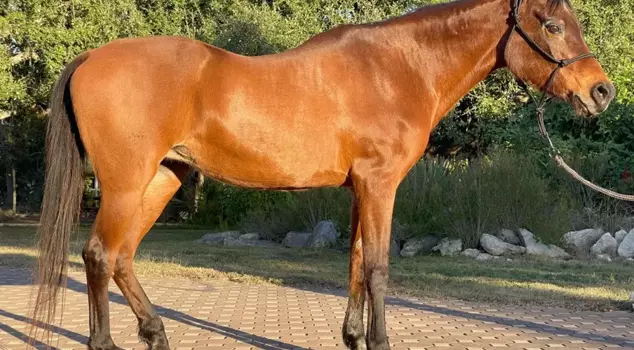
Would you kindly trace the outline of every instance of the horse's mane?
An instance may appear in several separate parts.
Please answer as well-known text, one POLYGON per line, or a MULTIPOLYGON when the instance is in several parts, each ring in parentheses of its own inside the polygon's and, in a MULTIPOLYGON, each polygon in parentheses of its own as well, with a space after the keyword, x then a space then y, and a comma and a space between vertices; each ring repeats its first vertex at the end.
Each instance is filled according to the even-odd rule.
MULTIPOLYGON (((423 15, 435 9, 446 7, 450 7, 459 3, 465 2, 467 0, 451 0, 443 2, 427 5, 413 9, 404 14, 373 22, 358 24, 341 24, 325 32, 316 35, 309 39, 297 48, 302 48, 320 42, 328 41, 339 42, 345 35, 358 28, 374 27, 393 22, 398 21, 406 20, 415 16, 423 15)), ((572 6, 570 0, 547 0, 547 5, 551 10, 555 10, 561 6, 566 6, 572 10, 572 6)), ((534 0, 522 0, 525 2, 536 1, 534 0)), ((487 1, 494 1, 492 0, 484 0, 487 1)))
MULTIPOLYGON (((556 9, 561 6, 566 6, 572 10, 572 5, 570 0, 547 0, 547 6, 552 9, 556 9)), ((426 5, 410 11, 410 13, 421 12, 428 10, 435 7, 439 7, 450 4, 457 1, 450 1, 446 2, 443 2, 435 4, 426 5)), ((524 0, 525 2, 532 0, 524 0)))

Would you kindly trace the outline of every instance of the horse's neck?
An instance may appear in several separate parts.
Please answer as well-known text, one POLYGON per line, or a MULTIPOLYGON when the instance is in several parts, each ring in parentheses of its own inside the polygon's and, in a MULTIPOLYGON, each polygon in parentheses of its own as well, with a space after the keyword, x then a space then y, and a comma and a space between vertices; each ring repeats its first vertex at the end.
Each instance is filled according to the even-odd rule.
POLYGON ((504 46, 503 40, 509 29, 507 21, 510 9, 509 0, 466 0, 436 7, 413 14, 411 20, 411 34, 419 46, 421 56, 418 60, 419 74, 425 86, 431 88, 437 101, 436 111, 432 117, 434 125, 465 95, 477 84, 484 79, 494 70, 503 65, 500 49, 504 46))

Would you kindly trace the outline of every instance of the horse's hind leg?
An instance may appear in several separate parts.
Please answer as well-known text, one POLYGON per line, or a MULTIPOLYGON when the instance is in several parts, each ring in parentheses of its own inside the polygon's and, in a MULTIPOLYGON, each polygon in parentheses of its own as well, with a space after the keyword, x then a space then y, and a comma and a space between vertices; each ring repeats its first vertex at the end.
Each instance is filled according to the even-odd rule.
POLYGON ((125 235, 133 225, 135 212, 139 210, 142 196, 135 190, 123 192, 102 189, 102 197, 101 206, 97 215, 90 237, 83 250, 82 254, 85 264, 88 290, 90 335, 87 347, 92 350, 105 349, 116 349, 110 334, 108 286, 109 280, 112 275, 118 251, 123 242, 125 235))
MULTIPOLYGON (((90 337, 88 343, 88 349, 116 349, 110 334, 109 313, 108 282, 114 273, 115 280, 120 286, 134 311, 138 312, 139 318, 144 320, 156 315, 151 308, 142 308, 149 303, 138 285, 131 272, 120 257, 130 255, 130 259, 143 234, 147 231, 180 184, 180 182, 174 172, 164 167, 151 166, 148 161, 146 166, 139 168, 122 168, 113 176, 102 179, 101 205, 89 239, 85 246, 82 254, 85 263, 88 289, 90 337), (137 288, 126 288, 130 286, 137 288)), ((150 328, 141 322, 142 330, 150 328)))
POLYGON ((189 171, 189 167, 179 163, 171 163, 160 167, 144 194, 142 204, 143 210, 137 213, 136 224, 126 235, 126 239, 119 251, 116 261, 114 273, 114 280, 119 287, 137 317, 139 326, 139 337, 152 349, 169 349, 169 345, 162 322, 135 276, 133 270, 133 258, 139 243, 152 226, 163 210, 168 202, 180 187, 182 181, 189 171))

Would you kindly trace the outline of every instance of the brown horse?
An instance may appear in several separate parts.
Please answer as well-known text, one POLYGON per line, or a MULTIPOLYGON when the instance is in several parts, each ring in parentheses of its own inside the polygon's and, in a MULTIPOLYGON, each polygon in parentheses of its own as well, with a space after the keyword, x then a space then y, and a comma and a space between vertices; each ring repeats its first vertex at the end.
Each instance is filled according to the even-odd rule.
POLYGON ((293 190, 329 186, 350 188, 353 193, 349 299, 343 330, 344 343, 351 348, 389 349, 383 302, 387 289, 391 221, 396 189, 409 170, 421 158, 431 131, 460 98, 493 71, 506 66, 516 77, 571 103, 579 115, 595 115, 605 110, 616 92, 596 59, 586 57, 558 70, 558 74, 548 83, 556 64, 545 58, 535 45, 560 60, 589 53, 576 18, 567 0, 466 0, 428 7, 379 23, 342 26, 318 35, 299 47, 283 53, 259 57, 243 57, 197 41, 178 37, 157 37, 118 40, 80 55, 65 68, 54 90, 47 133, 47 170, 40 239, 40 286, 34 316, 49 324, 53 318, 58 287, 64 283, 69 236, 76 218, 81 197, 83 160, 90 159, 101 184, 101 205, 89 239, 83 251, 87 277, 90 323, 89 349, 114 349, 109 327, 108 282, 113 277, 138 319, 140 337, 153 349, 169 349, 163 325, 133 273, 133 259, 137 247, 192 167, 217 180, 249 188, 293 190), (365 295, 369 296, 367 335, 362 323, 365 295), (516 19, 525 32, 518 35, 516 19))

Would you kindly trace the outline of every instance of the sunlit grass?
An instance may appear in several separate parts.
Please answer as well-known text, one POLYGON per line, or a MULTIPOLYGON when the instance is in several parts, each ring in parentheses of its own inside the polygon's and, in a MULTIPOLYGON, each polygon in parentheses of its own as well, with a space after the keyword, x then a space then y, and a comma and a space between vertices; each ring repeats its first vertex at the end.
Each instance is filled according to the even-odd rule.
MULTIPOLYGON (((628 293, 634 290, 634 266, 623 263, 597 263, 577 261, 554 261, 524 258, 507 261, 503 259, 481 263, 462 257, 451 258, 428 256, 409 259, 392 258, 390 269, 390 294, 441 299, 454 299, 495 304, 557 306, 581 310, 607 310, 628 308, 628 293)), ((135 270, 139 276, 169 278, 186 278, 204 281, 225 280, 243 283, 284 285, 302 288, 345 288, 347 284, 348 254, 335 251, 312 251, 275 248, 230 248, 201 245, 193 242, 205 231, 159 228, 150 233, 140 247, 135 262, 135 270)), ((33 229, 1 228, 0 233, 0 266, 32 267, 38 254, 33 248, 33 229)), ((71 240, 71 270, 83 270, 80 252, 87 232, 83 229, 79 236, 71 240)))

